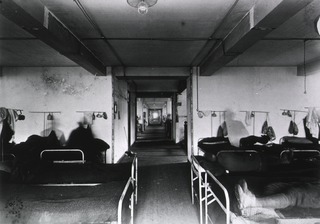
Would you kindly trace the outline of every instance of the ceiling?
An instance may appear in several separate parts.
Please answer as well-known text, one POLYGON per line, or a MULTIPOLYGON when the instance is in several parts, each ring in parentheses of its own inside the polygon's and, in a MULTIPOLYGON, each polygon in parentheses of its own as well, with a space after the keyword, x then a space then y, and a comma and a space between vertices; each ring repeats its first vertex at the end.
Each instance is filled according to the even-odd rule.
POLYGON ((200 67, 200 75, 212 75, 222 67, 231 66, 295 66, 299 67, 319 62, 320 56, 320 38, 315 29, 315 20, 320 16, 320 0, 169 0, 158 0, 157 4, 150 8, 146 15, 141 15, 124 0, 0 0, 0 66, 82 66, 93 74, 105 75, 106 67, 119 68, 128 73, 127 77, 135 83, 139 91, 175 91, 182 90, 191 67, 200 67), (186 69, 182 76, 175 73, 157 73, 157 76, 150 76, 148 70, 153 68, 186 69), (140 68, 140 73, 132 76, 128 74, 135 68, 140 68))
POLYGON ((161 109, 167 106, 167 104, 171 104, 171 98, 165 98, 157 97, 153 98, 152 97, 148 98, 139 98, 136 100, 140 101, 140 99, 143 103, 144 107, 151 109, 161 109))

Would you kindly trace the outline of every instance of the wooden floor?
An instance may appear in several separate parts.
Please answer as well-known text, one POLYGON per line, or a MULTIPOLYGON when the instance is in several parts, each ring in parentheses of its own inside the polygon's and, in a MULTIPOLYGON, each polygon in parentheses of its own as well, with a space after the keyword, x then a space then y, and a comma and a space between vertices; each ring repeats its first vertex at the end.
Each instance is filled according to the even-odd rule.
POLYGON ((169 134, 166 132, 165 127, 164 125, 150 125, 145 127, 145 130, 142 131, 137 133, 137 141, 142 142, 150 142, 162 140, 168 140, 169 138, 169 134))
POLYGON ((135 224, 199 224, 199 213, 197 205, 191 205, 190 180, 190 168, 187 159, 186 151, 179 145, 174 144, 173 142, 168 140, 162 142, 160 139, 146 142, 138 142, 130 149, 137 153, 139 162, 139 177, 138 204, 136 208, 135 224))

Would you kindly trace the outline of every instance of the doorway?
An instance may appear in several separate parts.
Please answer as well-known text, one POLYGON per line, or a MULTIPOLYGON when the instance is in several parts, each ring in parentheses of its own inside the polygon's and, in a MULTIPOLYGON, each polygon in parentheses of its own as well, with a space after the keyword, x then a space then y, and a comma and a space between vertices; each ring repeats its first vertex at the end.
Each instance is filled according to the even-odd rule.
POLYGON ((137 126, 136 131, 137 129, 136 141, 153 141, 172 140, 172 122, 168 122, 171 120, 172 108, 172 97, 138 97, 136 101, 137 117, 136 115, 137 120, 136 122, 137 126), (167 124, 171 124, 170 126, 167 124))
POLYGON ((148 117, 148 121, 150 125, 162 125, 163 120, 162 117, 162 109, 149 109, 148 112, 149 116, 148 117))

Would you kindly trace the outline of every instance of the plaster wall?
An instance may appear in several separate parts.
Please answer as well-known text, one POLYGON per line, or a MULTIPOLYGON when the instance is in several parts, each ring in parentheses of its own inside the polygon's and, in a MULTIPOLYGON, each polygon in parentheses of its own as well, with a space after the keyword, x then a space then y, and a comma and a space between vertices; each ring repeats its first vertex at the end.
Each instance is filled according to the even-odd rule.
POLYGON ((128 95, 128 86, 126 82, 122 80, 119 80, 115 78, 114 81, 113 91, 114 101, 117 105, 117 113, 115 113, 113 118, 114 120, 113 124, 114 134, 114 162, 116 162, 124 155, 125 151, 127 151, 129 147, 128 136, 129 132, 128 127, 128 116, 129 112, 128 103, 129 100, 128 95))
MULTIPOLYGON (((320 94, 318 90, 320 83, 320 73, 306 77, 301 76, 297 76, 297 70, 293 67, 285 67, 273 68, 269 67, 249 68, 240 68, 230 67, 222 69, 213 75, 208 77, 198 76, 193 74, 193 123, 194 131, 193 140, 194 150, 197 149, 196 145, 199 138, 212 136, 216 136, 219 125, 226 119, 227 125, 232 121, 236 121, 243 126, 235 131, 237 135, 260 135, 262 125, 266 118, 266 113, 256 113, 255 120, 248 126, 245 121, 245 111, 264 111, 269 112, 269 123, 274 129, 277 137, 274 142, 278 143, 281 137, 289 135, 288 129, 291 118, 282 115, 281 109, 286 109, 307 111, 306 107, 320 106, 319 98, 320 94), (209 112, 214 110, 221 111, 226 111, 225 117, 223 113, 218 113, 216 117, 211 117, 209 112), (206 115, 202 118, 197 117, 197 108, 206 115), (198 92, 196 86, 198 80, 198 92), (306 85, 306 94, 305 91, 305 83, 306 85)), ((299 133, 297 136, 305 136, 302 119, 307 115, 299 111, 296 115, 295 120, 298 125, 299 133)), ((228 132, 232 131, 229 126, 228 132)))
POLYGON ((130 145, 132 145, 134 143, 136 135, 136 94, 131 87, 130 96, 130 145))
MULTIPOLYGON (((62 132, 67 140, 72 130, 78 127, 78 122, 83 120, 84 113, 76 111, 103 111, 107 113, 108 119, 99 118, 94 120, 91 126, 94 136, 103 140, 111 146, 112 135, 111 131, 112 105, 112 77, 109 73, 107 76, 95 76, 80 67, 20 67, 16 68, 10 67, 5 67, 0 78, 0 106, 3 107, 17 109, 22 109, 26 117, 25 121, 20 121, 16 122, 15 135, 15 143, 25 142, 29 136, 35 134, 40 136, 44 128, 51 128, 51 121, 46 120, 43 113, 32 113, 30 112, 53 111, 61 112, 54 115, 55 120, 54 127, 62 132)), ((111 162, 111 148, 107 152, 107 162, 111 162)))

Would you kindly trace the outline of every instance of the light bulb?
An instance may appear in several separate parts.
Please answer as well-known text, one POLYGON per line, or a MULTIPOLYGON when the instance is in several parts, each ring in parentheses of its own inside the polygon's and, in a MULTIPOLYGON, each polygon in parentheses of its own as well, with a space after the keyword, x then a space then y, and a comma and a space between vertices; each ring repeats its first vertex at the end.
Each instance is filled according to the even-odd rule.
POLYGON ((320 17, 318 16, 315 21, 315 26, 317 34, 320 35, 320 17))
POLYGON ((146 3, 143 1, 141 1, 138 5, 138 12, 143 15, 146 14, 147 14, 148 10, 148 6, 147 3, 146 3))

